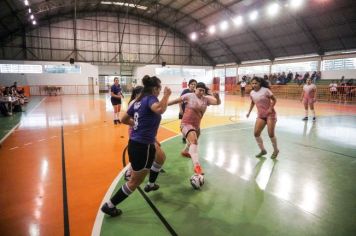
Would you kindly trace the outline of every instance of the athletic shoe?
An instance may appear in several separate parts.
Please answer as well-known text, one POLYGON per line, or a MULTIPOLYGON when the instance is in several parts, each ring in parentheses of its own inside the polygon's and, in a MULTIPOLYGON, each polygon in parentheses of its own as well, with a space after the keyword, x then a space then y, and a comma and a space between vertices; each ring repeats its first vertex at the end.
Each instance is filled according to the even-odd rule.
POLYGON ((191 158, 191 154, 190 156, 189 152, 183 151, 182 150, 181 155, 187 158, 191 158))
POLYGON ((120 124, 121 124, 121 121, 118 119, 117 118, 117 123, 120 124))
POLYGON ((255 156, 255 157, 259 158, 268 153, 267 152, 266 150, 262 150, 260 153, 255 156))
POLYGON ((195 174, 202 175, 204 175, 203 171, 200 165, 198 163, 196 166, 195 164, 194 170, 195 174))
POLYGON ((271 156, 271 159, 276 159, 279 153, 279 150, 276 150, 278 151, 273 152, 271 156))
POLYGON ((308 120, 308 117, 305 117, 301 120, 306 121, 308 120))
POLYGON ((313 121, 316 121, 316 117, 313 117, 313 121))
POLYGON ((159 189, 161 187, 157 184, 155 182, 153 186, 151 186, 148 184, 144 187, 144 191, 146 192, 155 191, 159 189))
POLYGON ((101 208, 101 211, 106 214, 112 216, 110 217, 114 217, 118 216, 122 214, 122 211, 121 210, 116 208, 117 207, 110 208, 106 202, 101 208))
POLYGON ((117 124, 117 120, 113 120, 114 124, 116 125, 117 124))

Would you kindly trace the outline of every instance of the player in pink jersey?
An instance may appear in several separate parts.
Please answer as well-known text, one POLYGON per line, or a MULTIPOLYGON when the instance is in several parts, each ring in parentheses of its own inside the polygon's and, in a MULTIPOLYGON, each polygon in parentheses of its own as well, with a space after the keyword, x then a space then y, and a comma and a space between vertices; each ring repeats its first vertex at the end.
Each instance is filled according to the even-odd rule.
POLYGON ((262 138, 260 136, 262 131, 267 124, 268 134, 271 140, 274 150, 271 156, 272 160, 273 159, 277 158, 279 151, 277 144, 277 140, 275 136, 275 127, 277 119, 276 114, 274 107, 276 103, 276 99, 273 94, 269 88, 268 82, 263 79, 259 77, 255 77, 250 81, 253 88, 250 94, 251 99, 251 103, 250 108, 246 116, 248 118, 255 104, 257 108, 258 114, 255 125, 254 131, 254 135, 257 143, 261 151, 255 157, 261 157, 268 153, 264 147, 262 138))
POLYGON ((314 105, 315 101, 316 103, 317 89, 314 83, 313 85, 310 78, 309 77, 306 81, 306 83, 303 87, 303 90, 301 96, 301 102, 303 102, 305 110, 305 117, 301 120, 307 121, 308 119, 308 105, 313 115, 313 121, 316 121, 316 117, 314 107, 314 105))
POLYGON ((186 145, 183 151, 182 150, 182 155, 191 157, 193 163, 194 169, 195 174, 203 174, 201 166, 199 162, 198 149, 198 139, 200 135, 200 123, 203 116, 206 110, 208 105, 219 105, 221 101, 218 93, 213 93, 213 95, 207 95, 208 89, 204 83, 200 82, 196 85, 195 93, 191 93, 185 94, 178 98, 169 102, 168 105, 171 105, 179 103, 185 102, 186 105, 181 124, 181 131, 183 135, 187 141, 186 145))

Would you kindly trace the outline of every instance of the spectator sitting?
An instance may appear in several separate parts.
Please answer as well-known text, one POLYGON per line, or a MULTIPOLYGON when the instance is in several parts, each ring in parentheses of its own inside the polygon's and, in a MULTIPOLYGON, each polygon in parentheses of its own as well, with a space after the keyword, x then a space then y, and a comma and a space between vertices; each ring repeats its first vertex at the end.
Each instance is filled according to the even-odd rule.
POLYGON ((303 83, 306 83, 306 81, 310 76, 309 72, 306 72, 303 77, 303 83))
POLYGON ((290 70, 289 73, 287 75, 286 83, 290 83, 288 82, 292 81, 293 77, 293 74, 290 70))

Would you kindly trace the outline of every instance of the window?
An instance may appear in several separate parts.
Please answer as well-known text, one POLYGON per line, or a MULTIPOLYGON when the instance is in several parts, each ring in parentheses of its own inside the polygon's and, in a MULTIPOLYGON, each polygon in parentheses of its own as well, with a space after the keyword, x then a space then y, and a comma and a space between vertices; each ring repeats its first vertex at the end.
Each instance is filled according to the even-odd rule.
POLYGON ((300 62, 294 63, 276 64, 272 65, 272 73, 289 72, 289 71, 296 72, 319 71, 318 70, 318 62, 316 61, 311 61, 307 62, 300 62))
POLYGON ((225 69, 215 69, 214 72, 214 77, 225 78, 225 69))
POLYGON ((262 74, 269 74, 269 65, 263 65, 259 66, 255 66, 239 67, 238 70, 238 74, 241 75, 245 75, 262 74))
POLYGON ((0 73, 18 73, 22 74, 29 73, 42 73, 42 66, 40 65, 33 65, 15 64, 0 64, 0 73))
POLYGON ((350 69, 356 69, 356 58, 345 58, 343 59, 325 60, 322 63, 322 70, 325 71, 343 70, 350 69))
POLYGON ((80 65, 67 65, 69 66, 63 65, 44 65, 43 73, 53 73, 57 74, 64 73, 81 73, 81 69, 80 65))
POLYGON ((155 68, 155 71, 156 75, 160 76, 164 75, 171 76, 182 76, 182 72, 180 68, 155 68))
POLYGON ((205 75, 205 69, 199 69, 187 68, 183 68, 183 77, 189 78, 193 78, 204 77, 205 75))
POLYGON ((237 69, 235 68, 226 68, 226 77, 236 77, 237 75, 237 69))

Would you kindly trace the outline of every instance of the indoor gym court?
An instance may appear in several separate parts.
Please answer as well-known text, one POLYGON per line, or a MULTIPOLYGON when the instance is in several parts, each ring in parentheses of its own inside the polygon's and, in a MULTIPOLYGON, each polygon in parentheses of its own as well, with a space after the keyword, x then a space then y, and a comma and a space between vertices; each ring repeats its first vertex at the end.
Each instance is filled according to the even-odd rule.
POLYGON ((239 235, 248 236, 356 236, 356 0, 70 0, 0 0, 0 236, 103 236, 107 235, 158 236, 164 235, 205 236, 239 235), (223 104, 208 107, 202 121, 202 132, 199 141, 199 154, 204 173, 205 184, 198 190, 193 189, 189 181, 193 173, 192 159, 181 157, 183 146, 177 105, 169 107, 162 117, 158 138, 167 157, 163 172, 158 176, 159 191, 143 192, 146 181, 127 199, 117 206, 124 212, 118 217, 104 216, 100 208, 124 182, 123 174, 129 167, 127 149, 128 127, 122 124, 114 126, 110 91, 116 76, 125 95, 120 114, 120 119, 126 111, 130 93, 135 86, 140 85, 144 75, 156 76, 173 91, 171 99, 177 98, 191 78, 203 82, 213 91, 219 91, 223 104), (261 158, 254 157, 259 151, 254 135, 254 126, 257 114, 256 106, 247 120, 246 115, 250 105, 250 82, 255 75, 267 79, 277 100, 276 109, 277 115, 276 136, 280 152, 277 159, 270 159, 273 149, 265 127, 262 135, 268 154, 261 158), (303 85, 309 78, 317 87, 316 120, 302 121, 305 111, 300 99, 303 85), (28 103, 20 107, 23 111, 12 111, 22 99, 11 99, 10 89, 28 95, 28 103))

